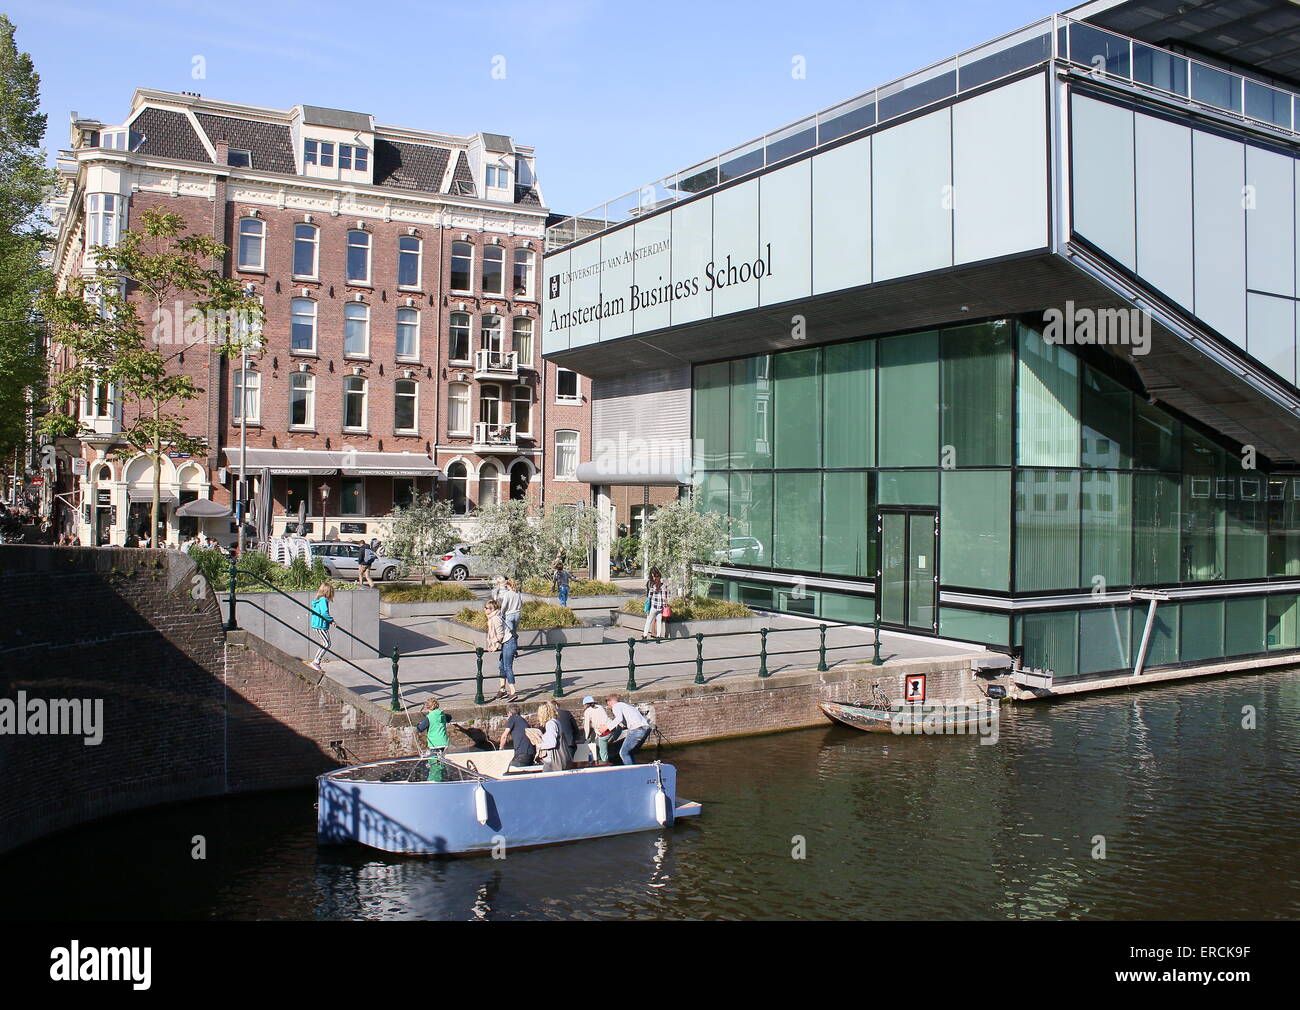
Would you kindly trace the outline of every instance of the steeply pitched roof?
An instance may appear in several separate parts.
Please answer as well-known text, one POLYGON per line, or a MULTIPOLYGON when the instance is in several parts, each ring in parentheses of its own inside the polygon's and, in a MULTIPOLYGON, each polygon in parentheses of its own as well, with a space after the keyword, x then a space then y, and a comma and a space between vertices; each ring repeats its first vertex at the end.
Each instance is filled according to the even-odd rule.
POLYGON ((476 189, 473 178, 469 168, 466 153, 462 150, 458 155, 453 175, 450 192, 457 195, 470 196, 476 196, 476 189))
POLYGON ((399 189, 436 193, 440 192, 450 154, 446 148, 392 141, 376 138, 375 147, 374 184, 399 189))
POLYGON ((212 161, 189 120, 183 113, 147 106, 132 122, 131 129, 145 138, 137 145, 137 150, 144 155, 210 163, 212 161))
POLYGON ((252 169, 292 174, 297 172, 290 127, 284 125, 212 115, 207 113, 196 113, 196 117, 213 145, 219 140, 225 140, 231 148, 251 151, 252 169))

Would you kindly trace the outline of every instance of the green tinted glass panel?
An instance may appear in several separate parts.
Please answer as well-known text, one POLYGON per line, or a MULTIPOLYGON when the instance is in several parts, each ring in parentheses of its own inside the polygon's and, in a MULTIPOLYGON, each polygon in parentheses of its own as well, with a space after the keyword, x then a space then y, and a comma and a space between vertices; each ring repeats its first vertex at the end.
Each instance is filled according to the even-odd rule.
POLYGON ((880 606, 882 622, 899 625, 904 624, 907 568, 906 543, 906 515, 899 513, 881 513, 881 549, 880 606))
POLYGON ((1016 589, 1026 591, 1077 588, 1080 584, 1079 556, 1080 517, 1079 508, 1079 472, 1063 470, 1021 470, 1017 472, 1016 496, 1016 589))
POLYGON ((1030 668, 1052 670, 1056 678, 1065 679, 1077 676, 1078 616, 1075 612, 1029 614, 1020 619, 1020 640, 1023 646, 1023 665, 1030 668))
POLYGON ((911 514, 909 520, 908 625, 915 628, 930 630, 934 627, 936 615, 935 610, 937 590, 935 580, 935 520, 932 514, 911 514))
POLYGON ((1176 471, 1180 466, 1181 423, 1156 406, 1134 396, 1134 464, 1135 468, 1176 471))
POLYGON ((821 350, 815 347, 774 355, 773 362, 775 397, 775 467, 780 468, 821 467, 821 435, 820 418, 822 409, 821 382, 819 374, 821 350))
POLYGON ((1064 346, 1046 343, 1040 335, 1028 327, 1020 326, 1017 403, 1018 459, 1023 466, 1078 466, 1080 443, 1079 408, 1079 361, 1064 346))
POLYGON ((865 624, 873 622, 875 618, 875 602, 873 597, 821 591, 819 601, 820 609, 819 616, 825 619, 865 624))
POLYGON ((728 513, 728 474, 724 472, 711 472, 696 475, 698 483, 693 496, 693 504, 696 511, 702 514, 716 512, 725 517, 728 513))
POLYGON ((764 609, 772 609, 774 601, 774 587, 770 584, 741 581, 736 584, 736 594, 733 598, 747 606, 764 609))
POLYGON ((871 499, 871 474, 867 472, 828 472, 824 474, 823 513, 823 558, 821 571, 828 573, 874 578, 876 571, 874 552, 874 511, 871 499))
POLYGON ((1181 661, 1188 662, 1221 658, 1224 654, 1224 603, 1220 600, 1186 602, 1181 605, 1181 661))
POLYGON ((939 633, 944 637, 967 641, 1006 646, 1010 644, 1010 621, 1008 616, 941 606, 939 633))
POLYGON ((730 476, 730 512, 732 523, 729 533, 731 538, 754 537, 759 543, 759 557, 749 556, 738 560, 742 563, 770 567, 772 542, 772 475, 768 473, 732 472, 730 476))
POLYGON ((1266 652, 1266 601, 1264 597, 1242 599, 1230 599, 1226 601, 1225 653, 1229 656, 1238 656, 1266 652))
POLYGON ((694 466, 696 470, 727 467, 729 420, 730 365, 727 361, 713 364, 697 366, 694 370, 693 411, 694 466))
POLYGON ((770 375, 771 360, 769 356, 762 356, 733 360, 731 364, 730 427, 730 463, 733 468, 740 469, 770 468, 772 464, 771 439, 771 421, 772 391, 770 375))
POLYGON ((1296 493, 1300 488, 1300 481, 1290 476, 1269 478, 1268 483, 1269 538, 1268 557, 1268 571, 1270 576, 1289 576, 1300 575, 1300 501, 1296 493))
POLYGON ((1090 588, 1099 585, 1096 579, 1102 579, 1106 587, 1129 585, 1131 581, 1132 528, 1131 505, 1131 474, 1108 471, 1084 471, 1080 478, 1081 540, 1081 587, 1090 588))
POLYGON ((1164 475, 1139 473, 1133 477, 1133 510, 1134 540, 1133 583, 1146 586, 1178 582, 1179 548, 1180 485, 1177 478, 1164 475))
POLYGON ((875 344, 872 340, 832 345, 823 348, 823 428, 824 464, 828 467, 856 467, 873 465, 875 461, 875 344))
MULTIPOLYGON (((1179 607, 1176 603, 1160 602, 1153 619, 1144 668, 1175 664, 1179 661, 1179 607)), ((1131 662, 1136 663, 1148 617, 1148 605, 1142 604, 1131 607, 1131 635, 1132 653, 1131 662)))
POLYGON ((1010 511, 1011 471, 965 471, 955 470, 942 473, 942 505, 940 529, 942 553, 941 564, 941 582, 950 586, 997 590, 1008 590, 1010 563, 1010 511))
POLYGON ((880 385, 880 466, 934 466, 938 464, 939 440, 937 401, 939 393, 938 334, 934 330, 885 338, 877 342, 880 385))
POLYGON ((1267 641, 1269 649, 1285 650, 1297 648, 1300 643, 1297 636, 1297 620, 1300 609, 1297 604, 1297 594, 1280 594, 1267 598, 1267 641))
POLYGON ((1182 581, 1210 581, 1223 579, 1225 575, 1225 537, 1227 504, 1232 482, 1225 476, 1226 459, 1222 449, 1197 433, 1185 430, 1183 440, 1183 464, 1181 510, 1181 539, 1182 581))
POLYGON ((1084 366, 1081 387, 1081 466, 1118 469, 1131 467, 1132 461, 1132 394, 1123 386, 1092 368, 1084 366))
POLYGON ((878 493, 880 504, 913 505, 939 505, 939 472, 934 470, 922 471, 880 471, 878 477, 878 493))
POLYGON ((1219 490, 1228 495, 1226 502, 1226 533, 1227 579, 1252 579, 1266 577, 1268 568, 1268 505, 1269 481, 1264 474, 1252 473, 1237 477, 1228 477, 1219 482, 1219 490))
POLYGON ((943 466, 964 467, 1008 465, 1011 461, 1013 363, 1011 336, 1013 326, 1005 320, 948 329, 941 332, 942 377, 941 413, 942 421, 943 466))
POLYGON ((1106 608, 1082 611, 1080 616, 1079 651, 1079 674, 1092 674, 1129 669, 1130 641, 1130 615, 1128 607, 1120 608, 1106 608))
POLYGON ((775 567, 805 571, 819 571, 820 559, 821 473, 780 472, 775 474, 774 517, 775 567))

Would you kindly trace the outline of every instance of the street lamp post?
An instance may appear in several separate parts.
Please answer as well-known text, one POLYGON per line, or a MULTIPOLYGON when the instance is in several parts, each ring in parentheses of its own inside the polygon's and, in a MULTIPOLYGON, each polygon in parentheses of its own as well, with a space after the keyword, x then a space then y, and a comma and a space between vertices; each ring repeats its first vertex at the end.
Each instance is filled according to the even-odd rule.
POLYGON ((322 509, 321 513, 322 527, 321 540, 324 541, 326 532, 326 519, 327 507, 330 490, 328 484, 322 483, 320 489, 321 505, 322 509))

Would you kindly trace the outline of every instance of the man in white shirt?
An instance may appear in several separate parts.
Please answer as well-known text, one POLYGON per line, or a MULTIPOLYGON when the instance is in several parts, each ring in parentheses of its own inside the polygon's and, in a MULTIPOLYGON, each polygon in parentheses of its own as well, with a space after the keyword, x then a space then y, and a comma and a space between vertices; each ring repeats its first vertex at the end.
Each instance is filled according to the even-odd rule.
POLYGON ((619 695, 611 694, 606 699, 611 716, 609 727, 614 734, 610 739, 611 743, 621 739, 620 756, 623 765, 636 765, 635 753, 644 742, 649 732, 649 723, 636 707, 621 701, 619 695))
POLYGON ((583 718, 583 734, 590 751, 589 759, 591 763, 608 764, 608 744, 610 740, 609 721, 608 714, 602 706, 597 704, 593 696, 588 695, 583 698, 584 713, 583 718))

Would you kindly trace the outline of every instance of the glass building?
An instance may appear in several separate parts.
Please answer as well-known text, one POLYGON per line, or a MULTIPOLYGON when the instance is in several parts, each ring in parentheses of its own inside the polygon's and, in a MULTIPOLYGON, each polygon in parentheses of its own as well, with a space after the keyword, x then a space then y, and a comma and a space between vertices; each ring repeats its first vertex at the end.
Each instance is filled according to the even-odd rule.
MULTIPOLYGON (((1300 389, 1296 389, 1300 90, 1285 87, 1286 56, 1212 66, 1176 52, 1179 23, 1146 21, 1139 3, 1089 3, 856 98, 554 226, 548 239, 545 355, 594 377, 591 461, 578 469, 595 491, 651 473, 693 486, 696 508, 728 517, 731 542, 725 558, 698 571, 698 590, 775 611, 883 626, 1014 651, 1060 680, 1297 651, 1300 578, 1300 389), (662 465, 665 445, 689 446, 680 467, 662 465), (647 449, 660 462, 648 471, 633 460, 647 449), (600 455, 614 441, 633 450, 600 455)), ((1238 3, 1209 4, 1228 19, 1238 3)))

